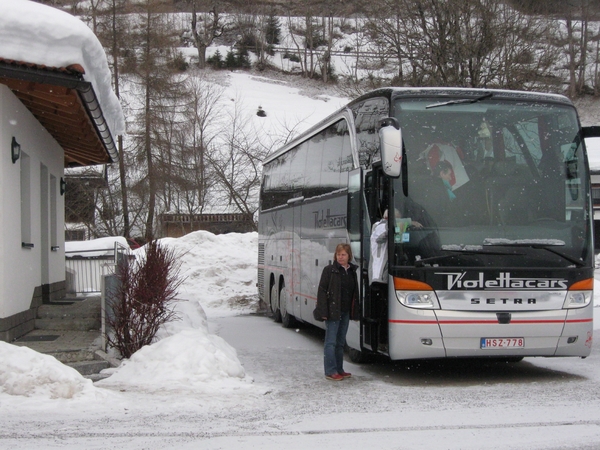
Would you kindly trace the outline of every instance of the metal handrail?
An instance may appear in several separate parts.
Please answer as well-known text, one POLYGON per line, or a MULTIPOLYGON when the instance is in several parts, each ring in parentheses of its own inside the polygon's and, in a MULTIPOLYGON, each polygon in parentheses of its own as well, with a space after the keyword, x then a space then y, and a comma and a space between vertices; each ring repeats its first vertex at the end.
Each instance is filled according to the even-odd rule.
POLYGON ((72 294, 91 293, 101 292, 102 288, 102 276, 110 274, 114 274, 116 266, 122 258, 132 257, 130 249, 115 241, 113 249, 102 248, 96 249, 65 251, 65 268, 73 274, 72 278, 67 277, 67 291, 72 294), (99 255, 87 256, 85 254, 97 253, 99 252, 103 253, 99 255))

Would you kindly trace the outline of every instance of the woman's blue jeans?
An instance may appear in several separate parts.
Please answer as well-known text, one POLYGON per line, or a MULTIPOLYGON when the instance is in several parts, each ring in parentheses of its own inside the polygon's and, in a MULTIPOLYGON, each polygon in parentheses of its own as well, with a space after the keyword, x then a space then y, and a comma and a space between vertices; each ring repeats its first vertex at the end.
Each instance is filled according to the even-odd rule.
POLYGON ((344 350, 346 342, 346 336, 349 325, 349 312, 341 314, 340 320, 325 320, 326 330, 324 348, 324 368, 326 376, 344 372, 343 367, 343 362, 344 350))

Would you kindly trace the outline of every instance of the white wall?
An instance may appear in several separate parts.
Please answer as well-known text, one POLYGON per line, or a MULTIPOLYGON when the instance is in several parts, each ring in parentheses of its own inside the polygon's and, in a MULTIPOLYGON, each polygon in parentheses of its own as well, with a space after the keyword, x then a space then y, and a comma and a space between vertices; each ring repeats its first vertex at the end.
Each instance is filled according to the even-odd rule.
POLYGON ((60 195, 60 181, 63 176, 64 152, 60 146, 6 86, 0 84, 0 318, 9 317, 29 308, 35 287, 47 283, 54 283, 65 280, 64 245, 64 197, 60 195), (30 242, 34 244, 33 249, 24 249, 21 245, 23 233, 21 223, 21 164, 27 159, 22 156, 14 165, 11 159, 11 143, 13 135, 21 146, 21 150, 29 156, 30 172, 30 242), (51 193, 55 193, 56 223, 53 227, 51 223, 51 193), (48 205, 46 210, 47 220, 42 224, 43 209, 40 203, 40 198, 48 198, 48 205), (42 273, 42 258, 45 249, 47 257, 46 274, 42 273), (48 236, 47 245, 42 248, 42 230, 46 230, 48 236), (49 245, 58 245, 58 251, 50 251, 49 245), (49 186, 52 179, 54 186, 49 186))

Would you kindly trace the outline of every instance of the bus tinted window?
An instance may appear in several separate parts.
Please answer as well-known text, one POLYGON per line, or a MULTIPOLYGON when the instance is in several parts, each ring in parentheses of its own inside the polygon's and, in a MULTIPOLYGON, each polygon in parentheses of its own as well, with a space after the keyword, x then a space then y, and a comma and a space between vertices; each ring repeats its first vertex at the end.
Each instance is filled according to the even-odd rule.
POLYGON ((345 120, 340 120, 307 140, 297 145, 281 156, 265 165, 263 171, 264 180, 261 195, 261 206, 263 210, 286 204, 290 199, 302 197, 306 199, 324 194, 347 187, 348 179, 347 172, 353 168, 353 157, 347 123, 345 120))
MULTIPOLYGON (((494 242, 555 246, 568 257, 562 258, 543 250, 521 250, 521 258, 490 258, 491 264, 509 264, 522 265, 541 264, 536 258, 562 266, 572 264, 572 260, 588 259, 589 214, 586 196, 588 179, 582 147, 578 139, 579 126, 574 108, 553 103, 489 100, 473 104, 443 104, 433 107, 441 100, 433 98, 408 99, 397 99, 395 110, 402 129, 408 167, 408 196, 403 196, 399 180, 395 191, 396 206, 403 216, 425 225, 422 229, 398 239, 409 239, 398 247, 400 260, 410 263, 417 257, 422 259, 443 254, 451 249, 478 248, 483 255, 494 242)), ((460 257, 442 261, 456 265, 460 257)), ((487 260, 484 254, 478 261, 482 264, 487 260)))

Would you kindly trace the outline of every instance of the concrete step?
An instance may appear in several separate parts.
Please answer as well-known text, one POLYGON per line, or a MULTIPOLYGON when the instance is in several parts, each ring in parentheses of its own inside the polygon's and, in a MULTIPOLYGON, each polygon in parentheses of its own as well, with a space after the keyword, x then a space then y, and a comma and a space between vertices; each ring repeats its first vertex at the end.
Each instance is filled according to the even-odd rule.
POLYGON ((78 331, 99 330, 101 327, 101 323, 100 319, 88 318, 56 318, 52 319, 35 319, 35 328, 45 330, 71 330, 78 331))
POLYGON ((103 377, 99 372, 108 367, 116 367, 121 362, 110 357, 102 351, 103 343, 101 332, 101 306, 99 297, 89 297, 81 299, 66 299, 62 302, 56 302, 52 304, 45 304, 38 308, 36 323, 36 329, 16 340, 13 344, 28 347, 40 353, 51 355, 61 362, 74 368, 86 377, 99 379, 103 377))
POLYGON ((98 374, 103 370, 112 366, 106 361, 102 360, 95 360, 91 361, 79 361, 65 364, 77 370, 81 375, 88 376, 98 374))
POLYGON ((40 353, 52 355, 62 362, 73 362, 79 360, 92 360, 96 359, 95 352, 102 347, 102 338, 100 330, 86 331, 56 330, 34 330, 12 343, 16 345, 28 347, 40 353))
POLYGON ((69 330, 78 331, 99 330, 101 327, 101 306, 99 297, 90 297, 83 300, 70 303, 64 303, 44 304, 38 308, 35 324, 36 329, 45 330, 69 330))
POLYGON ((43 352, 46 354, 50 355, 54 357, 61 362, 65 364, 70 364, 78 362, 86 361, 94 361, 95 359, 94 352, 95 354, 95 348, 90 348, 88 349, 62 350, 43 352))

